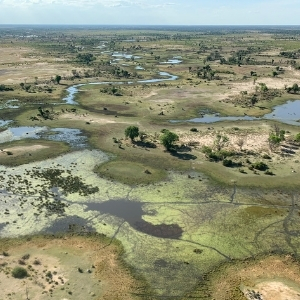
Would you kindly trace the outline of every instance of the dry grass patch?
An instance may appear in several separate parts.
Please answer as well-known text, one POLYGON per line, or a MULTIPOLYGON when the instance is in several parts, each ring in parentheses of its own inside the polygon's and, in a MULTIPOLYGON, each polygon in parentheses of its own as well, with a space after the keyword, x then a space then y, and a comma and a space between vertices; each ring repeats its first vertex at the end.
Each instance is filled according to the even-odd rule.
POLYGON ((121 250, 120 246, 115 243, 109 245, 109 240, 98 235, 88 237, 67 235, 60 237, 34 237, 27 239, 20 239, 4 240, 0 241, 0 245, 1 253, 5 254, 0 256, 0 284, 2 299, 21 299, 42 300, 51 297, 55 299, 101 299, 105 300, 116 299, 138 299, 133 294, 136 289, 142 286, 131 274, 120 259, 121 250), (28 274, 22 279, 14 278, 12 271, 17 267, 26 269, 28 274))
POLYGON ((263 258, 234 263, 231 265, 222 266, 216 273, 212 275, 209 284, 212 292, 211 293, 212 299, 225 300, 260 299, 269 300, 300 299, 300 268, 299 263, 290 256, 276 256, 274 255, 263 258), (254 293, 259 294, 261 298, 255 298, 251 297, 254 293))

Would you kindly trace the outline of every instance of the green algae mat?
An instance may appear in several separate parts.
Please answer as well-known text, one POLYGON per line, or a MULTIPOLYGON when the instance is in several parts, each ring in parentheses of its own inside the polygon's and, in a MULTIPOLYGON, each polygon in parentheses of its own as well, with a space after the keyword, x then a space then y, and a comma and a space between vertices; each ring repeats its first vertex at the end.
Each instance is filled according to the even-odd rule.
POLYGON ((96 232, 105 234, 111 241, 118 239, 124 246, 124 260, 135 269, 137 273, 146 279, 153 291, 153 295, 165 297, 182 297, 195 288, 205 274, 221 263, 252 257, 264 253, 291 253, 297 256, 300 242, 300 229, 299 192, 295 191, 285 192, 280 190, 266 191, 255 189, 240 189, 233 183, 227 187, 215 185, 203 175, 195 172, 185 173, 169 172, 165 180, 153 184, 125 185, 109 179, 101 178, 93 171, 96 165, 107 162, 108 158, 103 152, 94 150, 85 150, 68 154, 52 159, 11 168, 0 166, 1 178, 0 189, 2 212, 0 228, 2 237, 14 237, 42 232, 55 233, 76 230, 83 232, 96 232))

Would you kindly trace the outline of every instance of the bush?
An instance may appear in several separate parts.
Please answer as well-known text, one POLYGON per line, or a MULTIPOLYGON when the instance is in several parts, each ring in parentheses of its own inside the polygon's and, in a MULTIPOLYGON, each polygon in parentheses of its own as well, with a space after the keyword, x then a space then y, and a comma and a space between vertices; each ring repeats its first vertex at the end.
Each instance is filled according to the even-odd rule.
POLYGON ((264 174, 274 176, 272 175, 276 175, 271 171, 268 170, 264 172, 264 174))
POLYGON ((268 169, 268 166, 263 162, 257 162, 255 163, 251 166, 255 169, 262 171, 264 171, 268 169))
POLYGON ((190 131, 193 132, 198 132, 198 129, 196 128, 191 128, 190 131))
POLYGON ((48 271, 45 276, 51 279, 52 279, 53 275, 52 275, 51 271, 48 271))
POLYGON ((12 276, 15 278, 21 279, 27 277, 28 275, 28 274, 26 269, 22 267, 15 267, 12 271, 12 276))
POLYGON ((227 167, 232 167, 233 165, 233 164, 232 160, 228 159, 224 159, 223 161, 223 165, 227 167))
POLYGON ((297 142, 300 142, 300 133, 298 133, 295 138, 296 143, 297 142))
POLYGON ((168 129, 163 129, 162 128, 161 133, 165 133, 169 131, 168 129))

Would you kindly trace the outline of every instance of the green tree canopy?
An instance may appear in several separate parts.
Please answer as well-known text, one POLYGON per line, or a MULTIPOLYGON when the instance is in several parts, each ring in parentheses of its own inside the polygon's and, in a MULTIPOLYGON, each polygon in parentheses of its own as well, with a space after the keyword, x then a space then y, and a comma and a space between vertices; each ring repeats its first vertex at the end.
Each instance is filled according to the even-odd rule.
POLYGON ((174 133, 167 130, 166 130, 160 138, 161 142, 168 151, 172 149, 174 145, 175 142, 179 140, 179 139, 178 135, 174 133))
POLYGON ((139 136, 139 128, 136 126, 130 126, 126 128, 125 131, 125 137, 129 137, 133 142, 134 138, 139 136))

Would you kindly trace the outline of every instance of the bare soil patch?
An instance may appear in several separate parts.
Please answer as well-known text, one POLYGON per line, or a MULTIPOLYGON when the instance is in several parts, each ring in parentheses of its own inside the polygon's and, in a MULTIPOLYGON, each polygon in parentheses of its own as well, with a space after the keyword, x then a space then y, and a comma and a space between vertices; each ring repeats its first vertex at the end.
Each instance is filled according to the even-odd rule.
POLYGON ((49 148, 49 146, 39 145, 29 145, 27 146, 20 146, 8 147, 0 150, 0 155, 4 155, 10 152, 13 153, 14 156, 18 156, 22 155, 26 153, 34 152, 42 149, 49 148))
POLYGON ((228 300, 262 299, 267 300, 300 299, 300 267, 299 262, 295 260, 289 255, 284 256, 274 255, 250 260, 241 261, 230 264, 224 265, 214 272, 208 280, 208 284, 211 291, 209 299, 228 300))
POLYGON ((67 235, 61 238, 47 237, 35 237, 25 240, 1 240, 0 245, 1 253, 4 253, 0 257, 0 286, 2 299, 26 299, 26 295, 31 300, 49 299, 49 296, 58 299, 137 299, 131 294, 139 285, 119 258, 120 252, 120 247, 115 244, 109 245, 109 241, 99 237, 69 236, 67 235), (12 270, 16 267, 21 267, 27 270, 28 276, 22 279, 12 277, 12 270))

